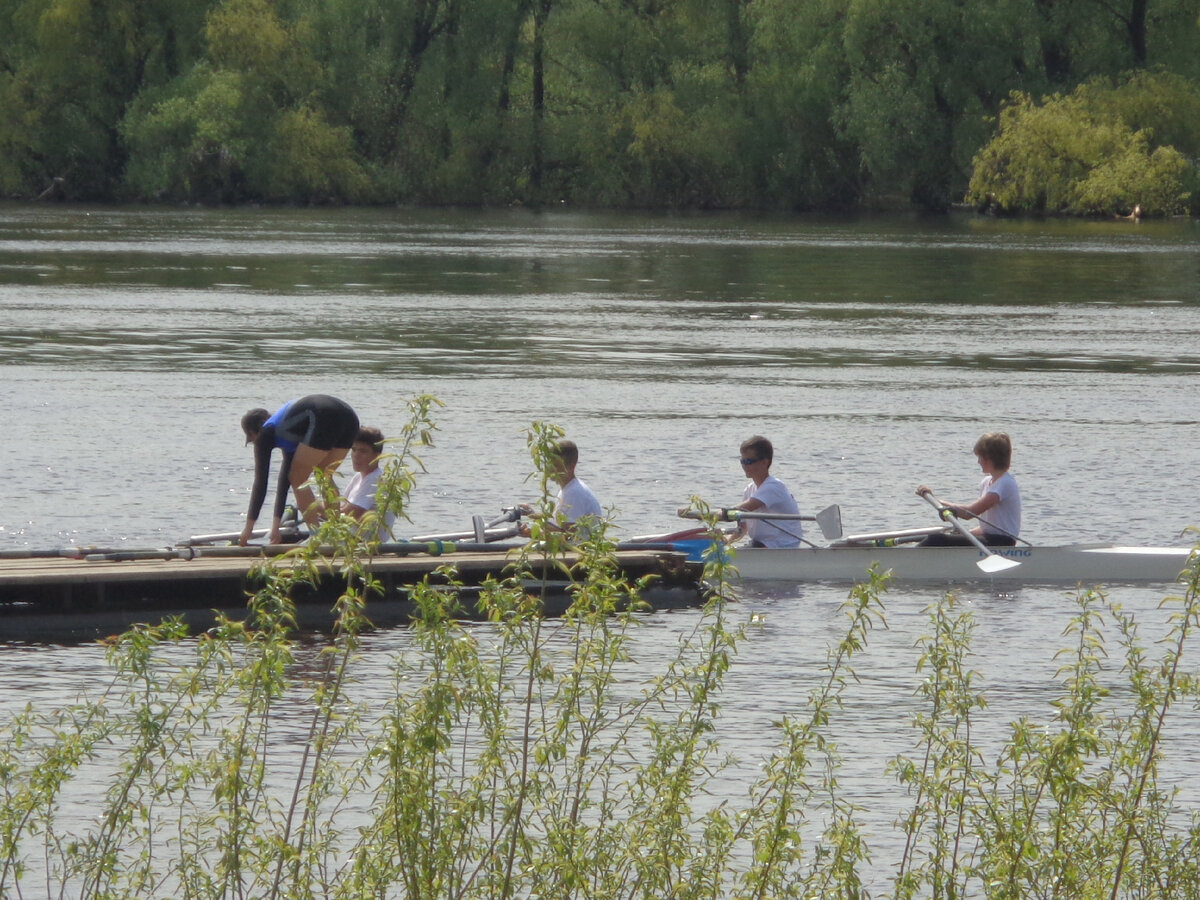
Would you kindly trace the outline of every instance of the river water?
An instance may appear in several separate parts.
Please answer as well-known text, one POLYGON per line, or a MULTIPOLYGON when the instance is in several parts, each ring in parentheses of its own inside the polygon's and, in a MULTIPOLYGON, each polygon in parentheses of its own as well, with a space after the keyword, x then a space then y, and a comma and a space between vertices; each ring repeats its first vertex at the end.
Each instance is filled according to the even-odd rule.
MULTIPOLYGON (((1194 473, 1200 468, 1200 226, 1193 222, 1008 222, 971 216, 815 218, 386 210, 186 210, 0 206, 0 418, 6 437, 0 504, 0 549, 78 544, 161 547, 194 533, 240 529, 253 466, 237 426, 241 412, 315 391, 336 394, 353 403, 364 422, 394 434, 412 394, 429 392, 445 403, 410 512, 412 532, 454 530, 534 494, 524 432, 535 419, 558 423, 581 446, 580 474, 612 511, 620 536, 677 529, 675 509, 696 494, 720 506, 740 498, 739 442, 759 432, 776 444, 775 466, 808 513, 837 502, 848 531, 930 524, 931 512, 913 491, 923 481, 947 499, 969 499, 980 479, 970 447, 984 430, 1011 433, 1029 540, 1182 544, 1181 530, 1200 521, 1194 473)), ((770 585, 749 590, 732 615, 754 625, 724 695, 728 748, 752 770, 778 716, 801 707, 828 645, 841 631, 840 587, 770 585)), ((916 641, 937 590, 896 588, 887 597, 889 629, 874 638, 846 724, 854 749, 844 784, 869 808, 877 846, 894 845, 891 818, 903 792, 882 770, 887 759, 908 748, 916 641)), ((981 634, 975 662, 998 723, 1040 710, 1053 694, 1054 652, 1074 607, 1062 589, 960 590, 981 634)), ((4 704, 66 701, 103 673, 96 647, 10 647, 0 650, 4 704)), ((1182 713, 1167 768, 1197 809, 1200 721, 1182 713)), ((1125 588, 1110 595, 1138 614, 1151 639, 1164 629, 1160 588, 1125 588)), ((697 613, 674 612, 648 619, 640 640, 669 647, 697 613)), ((406 639, 401 631, 372 636, 363 663, 383 670, 406 639)))

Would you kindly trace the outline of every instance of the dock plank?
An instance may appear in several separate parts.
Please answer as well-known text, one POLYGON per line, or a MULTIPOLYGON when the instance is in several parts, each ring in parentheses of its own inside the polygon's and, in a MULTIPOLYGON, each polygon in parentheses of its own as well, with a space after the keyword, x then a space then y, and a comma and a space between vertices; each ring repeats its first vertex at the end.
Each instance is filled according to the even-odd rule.
MULTIPOLYGON (((245 616, 247 595, 255 590, 254 567, 264 561, 264 556, 199 557, 188 559, 115 560, 44 557, 0 560, 0 641, 83 640, 107 636, 137 622, 158 621, 168 615, 182 615, 195 630, 211 627, 216 610, 235 617, 245 616)), ((444 555, 380 555, 369 560, 368 569, 383 583, 384 595, 368 599, 368 615, 378 626, 408 622, 413 611, 407 588, 424 578, 449 565, 471 593, 488 577, 502 577, 512 571, 518 557, 502 551, 444 555)), ((622 571, 631 580, 654 574, 661 599, 652 606, 693 606, 700 602, 699 567, 677 553, 660 550, 622 550, 616 555, 622 571)), ((327 575, 315 589, 300 588, 294 598, 301 627, 318 628, 332 623, 330 608, 345 585, 340 565, 330 559, 327 575)), ((559 614, 568 604, 567 581, 557 563, 532 559, 526 561, 540 577, 561 595, 547 614, 559 614)), ((578 565, 579 556, 570 552, 558 561, 569 566, 578 565)), ((275 565, 288 565, 287 558, 278 558, 275 565)))

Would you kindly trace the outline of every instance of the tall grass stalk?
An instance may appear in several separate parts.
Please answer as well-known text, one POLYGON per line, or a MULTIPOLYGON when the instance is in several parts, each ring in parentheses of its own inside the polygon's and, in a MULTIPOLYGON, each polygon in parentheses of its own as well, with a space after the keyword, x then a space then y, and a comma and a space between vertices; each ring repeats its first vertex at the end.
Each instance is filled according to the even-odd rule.
MULTIPOLYGON (((24 709, 0 727, 0 896, 259 898, 543 898, 547 900, 864 898, 883 869, 895 897, 1197 898, 1197 830, 1157 775, 1174 709, 1197 701, 1197 681, 1186 655, 1200 615, 1196 566, 1189 571, 1156 658, 1141 644, 1137 623, 1097 592, 1082 592, 1059 659, 1059 692, 1044 722, 1031 715, 982 736, 987 697, 972 666, 973 618, 949 595, 933 606, 915 655, 911 722, 914 751, 892 761, 904 845, 894 860, 872 858, 859 807, 841 780, 845 722, 869 639, 885 621, 886 574, 873 571, 848 595, 844 628, 813 677, 811 690, 763 734, 761 759, 733 760, 722 747, 727 684, 750 633, 738 620, 734 553, 713 552, 706 568, 712 597, 701 611, 667 619, 679 631, 675 645, 642 639, 651 621, 639 611, 642 587, 622 579, 605 524, 576 544, 552 528, 551 452, 560 430, 535 422, 528 440, 544 516, 510 570, 484 586, 475 601, 486 621, 464 621, 453 568, 412 590, 416 616, 390 661, 388 685, 362 684, 363 638, 379 588, 369 572, 379 525, 331 516, 313 543, 266 567, 243 620, 220 619, 204 636, 186 638, 178 621, 133 629, 108 647, 111 680, 105 690, 60 710, 24 709), (317 651, 296 638, 293 595, 332 567, 343 577, 334 629, 317 651), (570 585, 570 610, 555 620, 542 613, 555 581, 570 585), (741 796, 731 796, 723 779, 747 763, 761 767, 741 796), (1106 641, 1115 625, 1119 665, 1110 663, 1106 641), (336 548, 333 561, 316 553, 317 545, 336 548)), ((433 439, 432 398, 415 398, 404 430, 392 439, 379 498, 401 518, 421 464, 416 454, 433 439)))
POLYGON ((974 624, 971 615, 957 613, 953 595, 948 595, 930 611, 930 633, 918 642, 920 653, 916 672, 926 674, 917 691, 924 703, 913 724, 924 740, 919 762, 901 756, 892 766, 899 780, 912 788, 914 804, 902 823, 906 838, 895 884, 895 897, 910 898, 929 890, 934 896, 952 898, 965 895, 964 841, 971 830, 966 813, 981 756, 972 741, 972 712, 985 706, 983 695, 974 688, 975 673, 968 668, 967 658, 974 624), (919 849, 924 848, 924 860, 918 858, 919 849))
POLYGON ((1176 806, 1174 792, 1158 785, 1158 766, 1170 713, 1181 699, 1197 705, 1197 675, 1183 666, 1186 649, 1200 619, 1200 562, 1195 555, 1181 580, 1184 594, 1165 598, 1170 632, 1159 642, 1163 655, 1155 660, 1144 650, 1136 621, 1094 589, 1078 593, 1078 611, 1064 633, 1072 643, 1059 652, 1061 692, 1046 723, 1026 717, 1013 723, 992 764, 972 731, 973 718, 987 705, 967 664, 973 630, 972 616, 957 612, 954 598, 948 594, 931 612, 931 635, 923 639, 919 668, 928 672, 918 691, 925 704, 912 723, 923 739, 919 758, 899 757, 892 770, 909 789, 913 804, 900 823, 907 837, 892 890, 896 897, 1088 898, 1149 897, 1194 898, 1200 895, 1196 854, 1200 816, 1176 806), (1119 674, 1109 666, 1105 634, 1108 621, 1114 622, 1124 654, 1119 674))

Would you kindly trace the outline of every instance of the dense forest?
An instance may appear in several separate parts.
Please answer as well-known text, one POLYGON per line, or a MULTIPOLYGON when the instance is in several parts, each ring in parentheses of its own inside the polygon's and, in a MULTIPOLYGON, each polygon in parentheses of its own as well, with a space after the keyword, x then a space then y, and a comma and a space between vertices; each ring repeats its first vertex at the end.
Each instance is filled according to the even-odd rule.
POLYGON ((575 204, 593 207, 807 209, 894 206, 939 210, 964 201, 1001 210, 1125 215, 1137 204, 1147 215, 1200 212, 1200 0, 0 0, 0 197, 100 201, 476 204, 575 204))

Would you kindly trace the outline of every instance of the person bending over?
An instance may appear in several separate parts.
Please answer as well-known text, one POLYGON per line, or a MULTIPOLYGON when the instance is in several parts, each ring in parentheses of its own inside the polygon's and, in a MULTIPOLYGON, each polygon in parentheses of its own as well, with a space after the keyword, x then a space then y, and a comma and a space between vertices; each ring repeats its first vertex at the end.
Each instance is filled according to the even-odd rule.
POLYGON ((277 487, 272 525, 268 539, 271 544, 279 543, 281 522, 290 487, 305 522, 311 526, 318 522, 324 509, 307 483, 316 468, 331 475, 348 453, 359 431, 358 416, 348 404, 338 398, 317 394, 291 400, 272 415, 262 408, 249 410, 242 418, 242 427, 247 444, 254 444, 255 475, 245 526, 238 542, 244 546, 249 542, 266 495, 273 449, 279 448, 283 453, 277 487))

